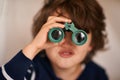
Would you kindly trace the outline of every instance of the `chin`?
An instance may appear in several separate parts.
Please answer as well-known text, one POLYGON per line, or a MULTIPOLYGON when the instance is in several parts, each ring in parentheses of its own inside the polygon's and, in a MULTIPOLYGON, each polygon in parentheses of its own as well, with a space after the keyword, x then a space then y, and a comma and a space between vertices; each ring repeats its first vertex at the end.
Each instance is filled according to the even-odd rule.
POLYGON ((57 66, 62 69, 66 69, 71 68, 74 64, 72 62, 72 64, 69 62, 61 62, 57 63, 57 66))

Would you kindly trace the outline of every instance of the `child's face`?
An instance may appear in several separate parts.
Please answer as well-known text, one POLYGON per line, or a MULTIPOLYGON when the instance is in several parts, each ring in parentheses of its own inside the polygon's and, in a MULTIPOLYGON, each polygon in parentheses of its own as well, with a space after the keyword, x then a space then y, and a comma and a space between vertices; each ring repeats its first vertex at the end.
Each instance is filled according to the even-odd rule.
POLYGON ((49 47, 51 48, 46 49, 46 53, 52 65, 52 66, 56 66, 60 68, 69 68, 74 67, 80 65, 80 64, 84 59, 88 52, 91 51, 92 48, 90 44, 91 43, 91 39, 92 37, 90 32, 88 35, 88 39, 86 43, 84 45, 80 46, 74 44, 71 39, 71 34, 73 33, 69 32, 66 32, 65 34, 65 38, 59 43, 55 46, 53 47, 49 47))
MULTIPOLYGON (((46 53, 53 67, 55 66, 61 68, 65 69, 66 68, 76 67, 76 66, 80 65, 80 64, 85 58, 89 51, 91 51, 92 47, 90 44, 91 44, 91 42, 92 36, 90 32, 87 36, 88 36, 88 37, 87 41, 84 45, 80 46, 74 44, 71 39, 72 32, 66 32, 65 34, 65 38, 60 42, 56 44, 56 43, 52 43, 56 45, 57 46, 52 47, 46 49, 46 53)), ((57 16, 59 14, 55 13, 53 15, 57 16)), ((66 14, 63 15, 66 16, 68 18, 70 17, 66 14)))

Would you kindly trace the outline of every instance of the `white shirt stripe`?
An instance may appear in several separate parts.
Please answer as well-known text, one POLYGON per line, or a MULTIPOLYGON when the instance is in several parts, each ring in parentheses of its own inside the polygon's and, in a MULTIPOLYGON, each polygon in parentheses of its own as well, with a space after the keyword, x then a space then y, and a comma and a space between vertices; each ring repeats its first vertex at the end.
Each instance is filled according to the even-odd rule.
POLYGON ((31 78, 31 80, 35 80, 35 76, 36 76, 35 70, 33 70, 31 78))
POLYGON ((5 70, 4 66, 0 67, 2 68, 2 73, 4 77, 8 80, 15 80, 13 79, 9 76, 5 70))

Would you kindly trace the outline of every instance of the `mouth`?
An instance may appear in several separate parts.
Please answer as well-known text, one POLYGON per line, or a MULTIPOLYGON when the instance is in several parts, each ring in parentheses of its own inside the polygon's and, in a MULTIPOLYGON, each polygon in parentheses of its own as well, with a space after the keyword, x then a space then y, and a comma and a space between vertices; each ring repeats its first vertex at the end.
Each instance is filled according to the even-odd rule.
POLYGON ((70 50, 61 50, 63 51, 59 51, 59 55, 63 58, 69 58, 73 56, 74 54, 74 52, 70 50))

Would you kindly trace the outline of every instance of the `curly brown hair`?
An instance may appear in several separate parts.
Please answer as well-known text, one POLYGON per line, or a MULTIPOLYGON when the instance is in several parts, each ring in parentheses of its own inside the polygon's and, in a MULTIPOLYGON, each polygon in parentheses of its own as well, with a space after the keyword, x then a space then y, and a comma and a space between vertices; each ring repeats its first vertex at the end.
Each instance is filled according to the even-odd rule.
POLYGON ((35 37, 37 33, 38 33, 42 26, 42 25, 46 23, 48 17, 54 13, 52 12, 56 12, 60 15, 64 16, 64 13, 67 13, 72 21, 73 21, 76 27, 84 30, 88 33, 91 32, 92 36, 92 40, 91 44, 93 48, 91 52, 90 51, 88 55, 87 55, 85 60, 83 61, 86 62, 87 62, 92 59, 92 58, 96 53, 96 51, 104 49, 105 41, 106 37, 105 30, 105 21, 104 23, 105 18, 102 7, 100 5, 96 0, 47 0, 43 1, 45 2, 42 8, 43 9, 39 9, 41 10, 35 15, 34 20, 32 31, 33 33, 33 37, 35 37), (58 10, 59 9, 62 11, 58 12, 58 10))

